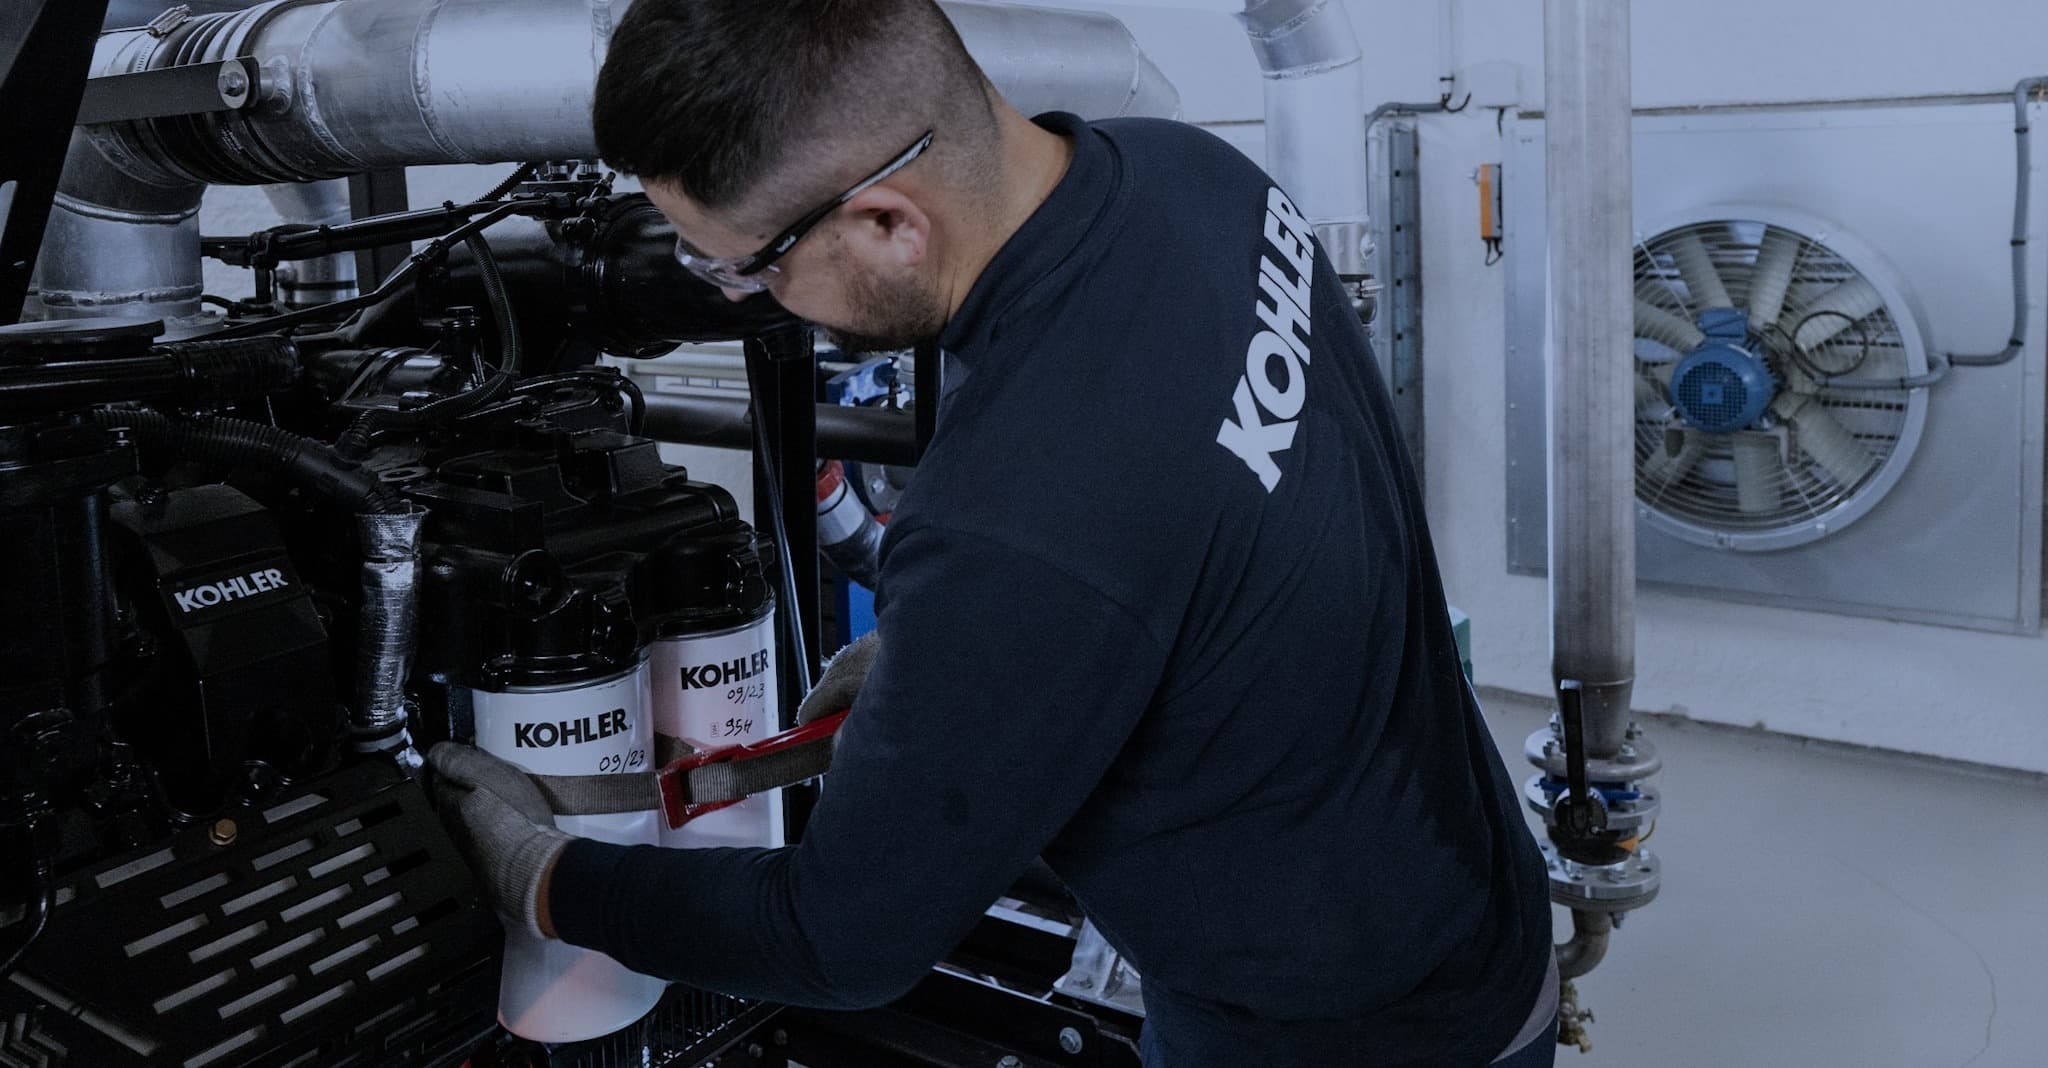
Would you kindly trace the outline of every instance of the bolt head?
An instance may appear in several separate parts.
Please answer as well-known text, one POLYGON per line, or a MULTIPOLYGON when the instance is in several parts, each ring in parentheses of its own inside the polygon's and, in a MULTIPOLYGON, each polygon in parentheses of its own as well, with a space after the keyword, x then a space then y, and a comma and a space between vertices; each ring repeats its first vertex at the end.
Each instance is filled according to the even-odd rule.
POLYGON ((997 1068, 1022 1068, 1022 1061, 1017 1057, 1013 1055, 1006 1055, 997 1062, 997 1068))
POLYGON ((209 836, 211 842, 217 846, 226 846, 232 844, 238 836, 238 827, 233 819, 223 818, 216 821, 210 829, 209 836))
POLYGON ((1065 1027, 1059 1033, 1059 1042, 1062 1050, 1068 1054, 1079 1054, 1084 1047, 1083 1037, 1077 1029, 1070 1027, 1065 1027))

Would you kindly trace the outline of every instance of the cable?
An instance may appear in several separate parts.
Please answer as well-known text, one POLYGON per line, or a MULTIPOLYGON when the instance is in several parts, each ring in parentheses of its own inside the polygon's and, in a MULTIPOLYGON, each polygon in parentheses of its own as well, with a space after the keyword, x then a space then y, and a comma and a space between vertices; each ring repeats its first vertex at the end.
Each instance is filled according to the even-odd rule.
MULTIPOLYGON (((766 420, 756 401, 752 421, 756 452, 762 466, 781 576, 781 594, 785 602, 785 610, 781 612, 795 658, 798 677, 806 694, 812 688, 811 661, 797 606, 799 602, 792 557, 788 541, 780 468, 768 437, 766 420)), ((767 362, 748 358, 746 362, 750 393, 758 399, 763 391, 755 373, 757 363, 767 362)))
POLYGON ((537 167, 536 163, 529 162, 523 164, 501 182, 480 198, 480 202, 494 202, 500 200, 514 189, 531 179, 537 167))
POLYGON ((1904 391, 1932 386, 1945 378, 1951 366, 1951 359, 1937 356, 1929 364, 1929 370, 1923 374, 1889 379, 1844 379, 1834 376, 1818 376, 1813 379, 1815 386, 1845 390, 1904 391))
POLYGON ((1965 367, 1992 367, 2007 363, 2020 353, 2025 343, 2027 310, 2026 277, 2026 251, 2029 210, 2030 154, 2030 137, 2027 116, 2027 99, 2030 93, 2048 86, 2048 76, 2036 76, 2020 80, 2013 89, 2013 101, 2015 114, 2016 166, 2013 231, 2011 238, 2011 273, 2013 296, 2013 321, 2010 338, 2005 347, 1997 352, 1972 354, 1949 353, 1946 364, 1965 367))
POLYGON ((123 430, 142 447, 201 462, 268 469, 288 476, 306 487, 337 500, 357 511, 376 511, 394 502, 389 488, 324 443, 265 424, 223 417, 175 418, 159 412, 137 409, 101 408, 91 414, 100 427, 123 430))
POLYGON ((4 981, 18 966, 28 951, 39 939, 47 928, 49 916, 53 906, 53 891, 49 884, 47 866, 39 862, 36 866, 34 881, 36 889, 28 904, 28 915, 23 918, 28 924, 28 932, 23 941, 10 952, 0 963, 0 981, 4 981))
POLYGON ((1379 105, 1366 118, 1366 127, 1368 134, 1381 119, 1394 114, 1417 114, 1442 113, 1447 111, 1446 105, 1449 99, 1447 94, 1441 101, 1420 103, 1390 102, 1379 105))
POLYGON ((471 252, 497 328, 499 343, 498 371, 516 375, 522 362, 521 335, 495 254, 487 242, 476 232, 465 236, 464 240, 471 252))
POLYGON ((643 431, 646 413, 646 402, 642 388, 627 375, 613 368, 587 367, 569 371, 552 373, 522 380, 513 390, 515 396, 566 383, 583 383, 606 386, 616 390, 629 406, 629 432, 637 436, 643 431))
POLYGON ((646 403, 643 389, 627 374, 620 373, 617 378, 620 390, 627 398, 630 410, 629 421, 629 433, 638 436, 643 433, 646 414, 646 403))
POLYGON ((462 241, 505 218, 529 208, 527 202, 516 201, 502 204, 464 223, 412 255, 372 291, 360 296, 236 325, 211 335, 216 339, 271 332, 379 304, 392 295, 427 263, 439 259, 456 241, 462 241))
POLYGON ((1872 341, 1868 330, 1860 326, 1857 318, 1836 309, 1819 309, 1806 315, 1795 324, 1786 347, 1792 361, 1811 378, 1819 380, 1854 374, 1865 365, 1869 357, 1872 341), (1811 320, 1831 316, 1844 320, 1846 329, 1856 329, 1863 344, 1849 367, 1833 370, 1824 369, 1812 360, 1810 354, 1796 341, 1811 320))
POLYGON ((1943 380, 1950 369, 1952 360, 1939 356, 1930 359, 1928 370, 1922 374, 1892 378, 1845 378, 1865 365, 1873 342, 1866 331, 1862 333, 1864 343, 1856 362, 1846 370, 1828 373, 1810 361, 1796 342, 1797 335, 1807 322, 1824 315, 1835 315, 1848 319, 1846 314, 1825 308, 1809 314, 1799 321, 1788 339, 1775 323, 1766 328, 1785 339, 1784 348, 1789 358, 1817 387, 1854 391, 1908 391, 1932 386, 1943 380))

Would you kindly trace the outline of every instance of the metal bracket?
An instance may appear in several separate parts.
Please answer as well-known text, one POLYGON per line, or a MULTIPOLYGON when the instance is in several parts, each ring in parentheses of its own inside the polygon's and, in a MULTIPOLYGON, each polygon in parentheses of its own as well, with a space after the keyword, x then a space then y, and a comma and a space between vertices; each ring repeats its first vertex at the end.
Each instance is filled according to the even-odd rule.
POLYGON ((250 106, 260 96, 260 69, 252 56, 89 78, 76 120, 81 125, 88 125, 240 110, 250 106))

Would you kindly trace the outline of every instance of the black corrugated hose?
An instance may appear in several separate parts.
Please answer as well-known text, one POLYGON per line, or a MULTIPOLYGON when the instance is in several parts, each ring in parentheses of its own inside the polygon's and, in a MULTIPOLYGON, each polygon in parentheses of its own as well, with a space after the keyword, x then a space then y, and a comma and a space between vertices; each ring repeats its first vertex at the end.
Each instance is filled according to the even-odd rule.
POLYGON ((377 511, 398 505, 397 497, 378 479, 337 455, 332 448, 316 440, 261 423, 221 417, 183 418, 140 409, 101 409, 93 412, 95 420, 107 428, 121 428, 145 450, 161 451, 186 460, 269 470, 288 476, 306 488, 333 499, 356 512, 377 511))

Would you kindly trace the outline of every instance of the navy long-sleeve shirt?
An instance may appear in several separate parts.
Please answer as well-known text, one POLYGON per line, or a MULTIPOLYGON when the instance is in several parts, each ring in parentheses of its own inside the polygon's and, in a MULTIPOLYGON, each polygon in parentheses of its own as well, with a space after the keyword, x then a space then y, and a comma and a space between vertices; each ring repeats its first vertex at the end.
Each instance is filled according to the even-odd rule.
POLYGON ((1535 1003, 1550 945, 1544 869, 1460 666, 1417 488, 1357 316, 1296 208, 1253 163, 1204 131, 1157 120, 1083 121, 1056 113, 1037 121, 1075 142, 1068 174, 981 275, 941 338, 953 362, 933 442, 888 528, 881 561, 880 656, 840 736, 833 770, 800 844, 785 849, 688 851, 575 842, 557 864, 549 903, 559 933, 640 970, 735 994, 815 1006, 865 1006, 899 996, 948 951, 1036 855, 1045 857, 1108 938, 1142 972, 1151 1038, 1168 1065, 1483 1064, 1504 1049, 1535 1003))

